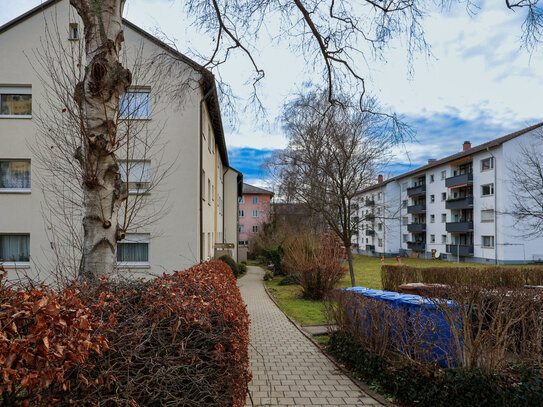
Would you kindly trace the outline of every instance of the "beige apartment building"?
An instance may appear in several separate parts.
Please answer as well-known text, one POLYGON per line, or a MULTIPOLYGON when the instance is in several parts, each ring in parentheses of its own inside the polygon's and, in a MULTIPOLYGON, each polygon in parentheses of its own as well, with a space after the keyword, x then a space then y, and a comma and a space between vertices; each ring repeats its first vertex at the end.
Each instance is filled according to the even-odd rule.
MULTIPOLYGON (((211 73, 133 24, 124 20, 123 64, 134 71, 133 87, 121 102, 121 108, 137 100, 138 107, 124 122, 136 124, 144 134, 157 135, 154 141, 155 153, 141 150, 141 145, 121 164, 123 176, 129 187, 129 202, 139 202, 140 211, 134 215, 135 222, 128 228, 126 239, 118 243, 117 261, 120 269, 139 276, 183 269, 214 256, 215 250, 227 248, 237 257, 237 203, 242 191, 242 174, 230 167, 214 78, 211 73), (169 69, 161 69, 162 80, 172 86, 155 88, 156 74, 149 75, 162 62, 173 61, 169 69), (132 66, 135 60, 149 62, 149 68, 132 66), (144 73, 136 79, 136 71, 144 73)), ((71 188, 60 185, 53 191, 45 181, 55 175, 44 161, 42 152, 44 120, 54 107, 47 70, 39 60, 48 41, 55 36, 64 48, 76 50, 81 47, 83 27, 78 15, 67 0, 50 0, 0 27, 0 54, 6 63, 0 64, 0 225, 0 262, 8 271, 8 277, 23 272, 47 281, 48 271, 54 270, 58 253, 74 252, 77 259, 77 248, 59 247, 63 241, 54 235, 60 229, 59 215, 52 206, 53 199, 71 188)), ((81 226, 77 226, 74 235, 81 235, 81 226)), ((81 225, 77 218, 72 225, 81 225)))

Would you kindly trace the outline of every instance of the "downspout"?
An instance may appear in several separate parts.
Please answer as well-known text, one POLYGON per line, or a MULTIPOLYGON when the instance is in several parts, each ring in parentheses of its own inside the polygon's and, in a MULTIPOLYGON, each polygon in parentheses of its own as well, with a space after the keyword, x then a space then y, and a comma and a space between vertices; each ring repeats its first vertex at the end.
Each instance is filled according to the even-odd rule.
MULTIPOLYGON (((223 172, 222 180, 223 180, 222 184, 223 188, 223 192, 222 197, 223 195, 222 204, 222 243, 225 243, 225 200, 226 196, 225 191, 225 176, 228 171, 228 169, 223 172)), ((236 193, 236 197, 237 199, 237 195, 236 193)))
POLYGON ((214 81, 212 86, 200 101, 199 112, 199 129, 200 131, 199 152, 200 174, 199 172, 200 184, 199 209, 199 216, 200 248, 200 262, 202 262, 204 255, 203 222, 203 209, 202 200, 204 189, 204 183, 202 178, 203 162, 203 104, 210 96, 215 89, 215 84, 214 81))
POLYGON ((493 159, 494 181, 494 233, 495 264, 498 265, 498 257, 497 226, 497 170, 496 159, 494 155, 490 151, 488 146, 486 149, 493 159))

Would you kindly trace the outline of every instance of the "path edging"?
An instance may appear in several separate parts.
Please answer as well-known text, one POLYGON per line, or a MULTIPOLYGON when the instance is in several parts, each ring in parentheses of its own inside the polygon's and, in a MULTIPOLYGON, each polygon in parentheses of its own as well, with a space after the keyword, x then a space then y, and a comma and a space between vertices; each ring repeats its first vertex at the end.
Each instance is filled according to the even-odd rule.
POLYGON ((318 348, 320 352, 332 362, 336 367, 339 370, 347 376, 358 388, 377 401, 388 407, 397 407, 397 406, 384 398, 384 397, 370 389, 367 384, 353 377, 350 371, 341 365, 337 360, 337 359, 325 351, 324 347, 317 342, 310 334, 306 333, 300 325, 283 311, 273 296, 269 291, 264 280, 262 283, 266 293, 275 305, 285 316, 312 344, 318 348))

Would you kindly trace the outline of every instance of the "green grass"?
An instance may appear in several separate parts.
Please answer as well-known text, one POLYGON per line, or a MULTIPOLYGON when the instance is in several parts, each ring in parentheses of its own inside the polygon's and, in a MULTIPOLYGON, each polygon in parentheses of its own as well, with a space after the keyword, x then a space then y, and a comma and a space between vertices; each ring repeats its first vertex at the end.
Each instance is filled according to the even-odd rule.
MULTIPOLYGON (((276 300, 283 311, 290 317, 302 325, 313 325, 325 323, 324 310, 324 303, 317 301, 313 301, 301 299, 301 288, 298 286, 277 286, 281 278, 277 277, 272 281, 266 282, 267 287, 276 300)), ((353 255, 356 285, 377 289, 382 289, 380 273, 381 264, 381 258, 358 255, 353 255)), ((410 258, 402 258, 402 264, 415 267, 491 267, 492 265, 485 264, 465 263, 460 263, 438 260, 430 260, 410 258)), ((351 286, 349 272, 345 276, 339 283, 339 287, 351 286)), ((386 258, 383 264, 398 264, 394 258, 386 258)), ((346 268, 349 266, 345 263, 346 268)))

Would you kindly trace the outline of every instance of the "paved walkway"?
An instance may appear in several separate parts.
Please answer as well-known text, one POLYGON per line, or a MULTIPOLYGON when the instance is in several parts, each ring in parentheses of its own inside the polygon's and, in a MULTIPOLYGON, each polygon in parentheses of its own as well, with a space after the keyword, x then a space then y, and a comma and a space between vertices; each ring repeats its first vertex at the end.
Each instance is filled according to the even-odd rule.
MULTIPOLYGON (((285 316, 268 297, 264 289, 262 279, 263 271, 260 267, 249 266, 247 275, 237 281, 251 317, 250 334, 250 368, 254 378, 248 386, 255 406, 381 406, 381 404, 363 392, 315 347, 285 316)), ((251 401, 248 396, 246 406, 251 406, 251 401)))

